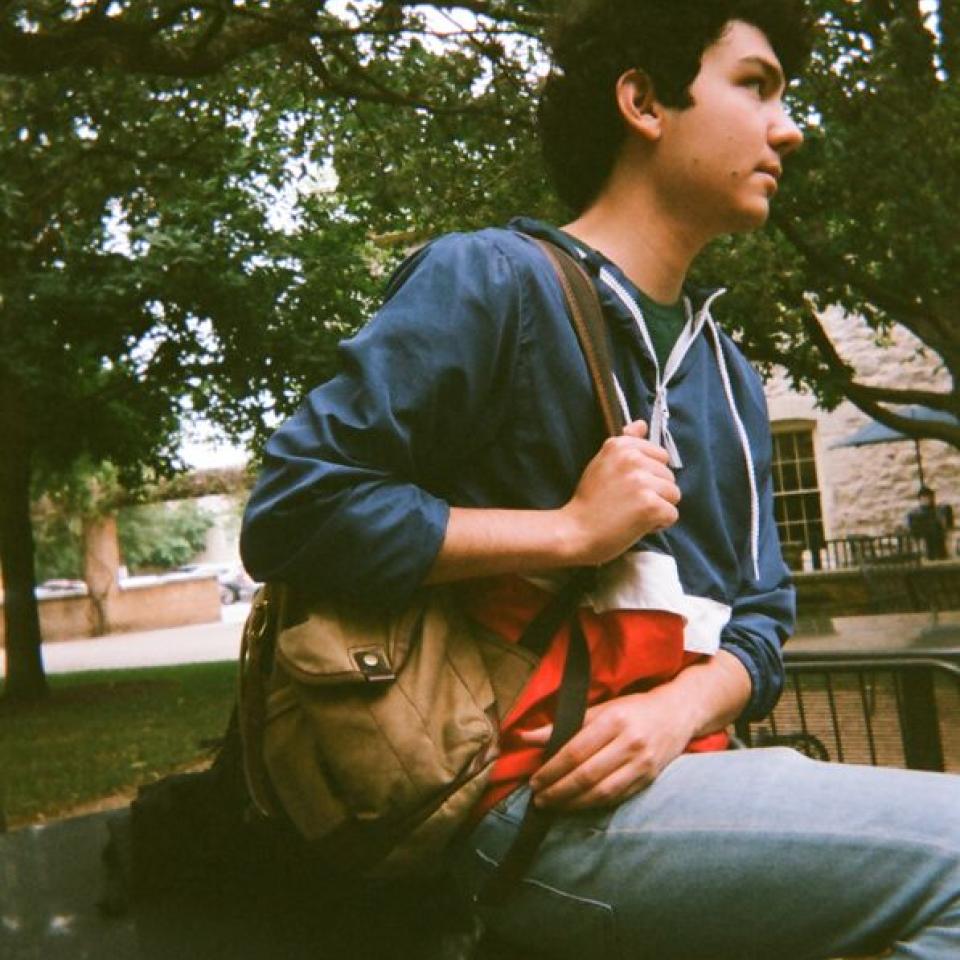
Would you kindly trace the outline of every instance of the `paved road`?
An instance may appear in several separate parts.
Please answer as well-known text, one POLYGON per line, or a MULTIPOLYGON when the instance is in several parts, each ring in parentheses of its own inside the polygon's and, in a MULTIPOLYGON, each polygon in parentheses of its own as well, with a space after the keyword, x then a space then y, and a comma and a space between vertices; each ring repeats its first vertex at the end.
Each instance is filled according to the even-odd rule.
MULTIPOLYGON (((249 610, 249 604, 235 604, 221 608, 223 621, 155 631, 111 635, 103 638, 53 642, 44 645, 43 653, 46 672, 52 673, 198 662, 234 660, 238 657, 241 625, 249 610)), ((916 636, 932 623, 929 613, 836 618, 817 628, 796 635, 789 649, 802 650, 842 648, 846 650, 877 649, 898 650, 916 645, 916 636)), ((953 626, 960 633, 960 610, 940 614, 940 624, 953 626)), ((0 656, 0 676, 4 674, 5 660, 0 656)), ((953 646, 958 642, 956 633, 950 641, 953 646)))
MULTIPOLYGON (((238 604, 222 607, 223 621, 161 630, 112 635, 95 639, 82 639, 47 643, 42 647, 46 673, 62 673, 89 670, 168 665, 181 663, 236 660, 239 650, 240 630, 250 604, 238 604)), ((0 657, 0 677, 5 673, 5 657, 0 657)))

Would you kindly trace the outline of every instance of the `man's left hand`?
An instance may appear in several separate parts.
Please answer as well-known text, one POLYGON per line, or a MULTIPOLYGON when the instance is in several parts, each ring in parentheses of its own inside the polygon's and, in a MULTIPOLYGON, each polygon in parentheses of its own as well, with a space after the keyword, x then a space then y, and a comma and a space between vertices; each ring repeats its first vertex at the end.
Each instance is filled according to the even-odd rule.
MULTIPOLYGON (((586 713, 582 729, 531 778, 534 803, 545 808, 566 810, 615 805, 646 788, 671 761, 681 754, 695 734, 695 726, 662 687, 649 692, 623 696, 590 708, 586 713)), ((522 741, 529 745, 546 745, 552 731, 551 725, 520 734, 522 741)))

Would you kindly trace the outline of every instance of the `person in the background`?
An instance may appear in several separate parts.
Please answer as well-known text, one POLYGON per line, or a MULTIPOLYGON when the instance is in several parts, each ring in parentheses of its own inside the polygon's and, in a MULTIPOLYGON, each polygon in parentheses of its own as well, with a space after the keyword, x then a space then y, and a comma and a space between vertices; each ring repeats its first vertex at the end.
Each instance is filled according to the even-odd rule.
POLYGON ((927 558, 931 560, 947 559, 946 532, 954 528, 954 518, 952 506, 946 505, 937 505, 935 491, 925 486, 918 490, 918 506, 908 514, 907 521, 911 535, 923 541, 927 558))

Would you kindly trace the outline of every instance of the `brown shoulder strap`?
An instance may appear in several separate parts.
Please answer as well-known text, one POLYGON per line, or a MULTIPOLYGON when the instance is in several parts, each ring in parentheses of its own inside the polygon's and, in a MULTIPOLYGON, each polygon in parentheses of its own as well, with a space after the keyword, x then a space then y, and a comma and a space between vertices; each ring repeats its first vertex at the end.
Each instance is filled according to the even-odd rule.
POLYGON ((605 322, 600 301, 592 281, 584 268, 569 254, 557 245, 538 238, 534 238, 554 267, 564 294, 571 320, 586 361, 608 435, 615 436, 622 434, 625 422, 615 387, 605 322))

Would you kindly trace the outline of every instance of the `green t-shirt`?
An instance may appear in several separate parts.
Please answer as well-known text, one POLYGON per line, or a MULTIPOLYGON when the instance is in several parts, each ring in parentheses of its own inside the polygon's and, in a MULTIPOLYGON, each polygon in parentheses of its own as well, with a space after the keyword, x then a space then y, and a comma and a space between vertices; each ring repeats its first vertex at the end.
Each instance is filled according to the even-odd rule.
POLYGON ((662 375, 668 358, 684 327, 687 319, 682 295, 675 304, 666 305, 655 302, 642 291, 638 290, 638 303, 643 314, 650 337, 652 341, 662 375))

